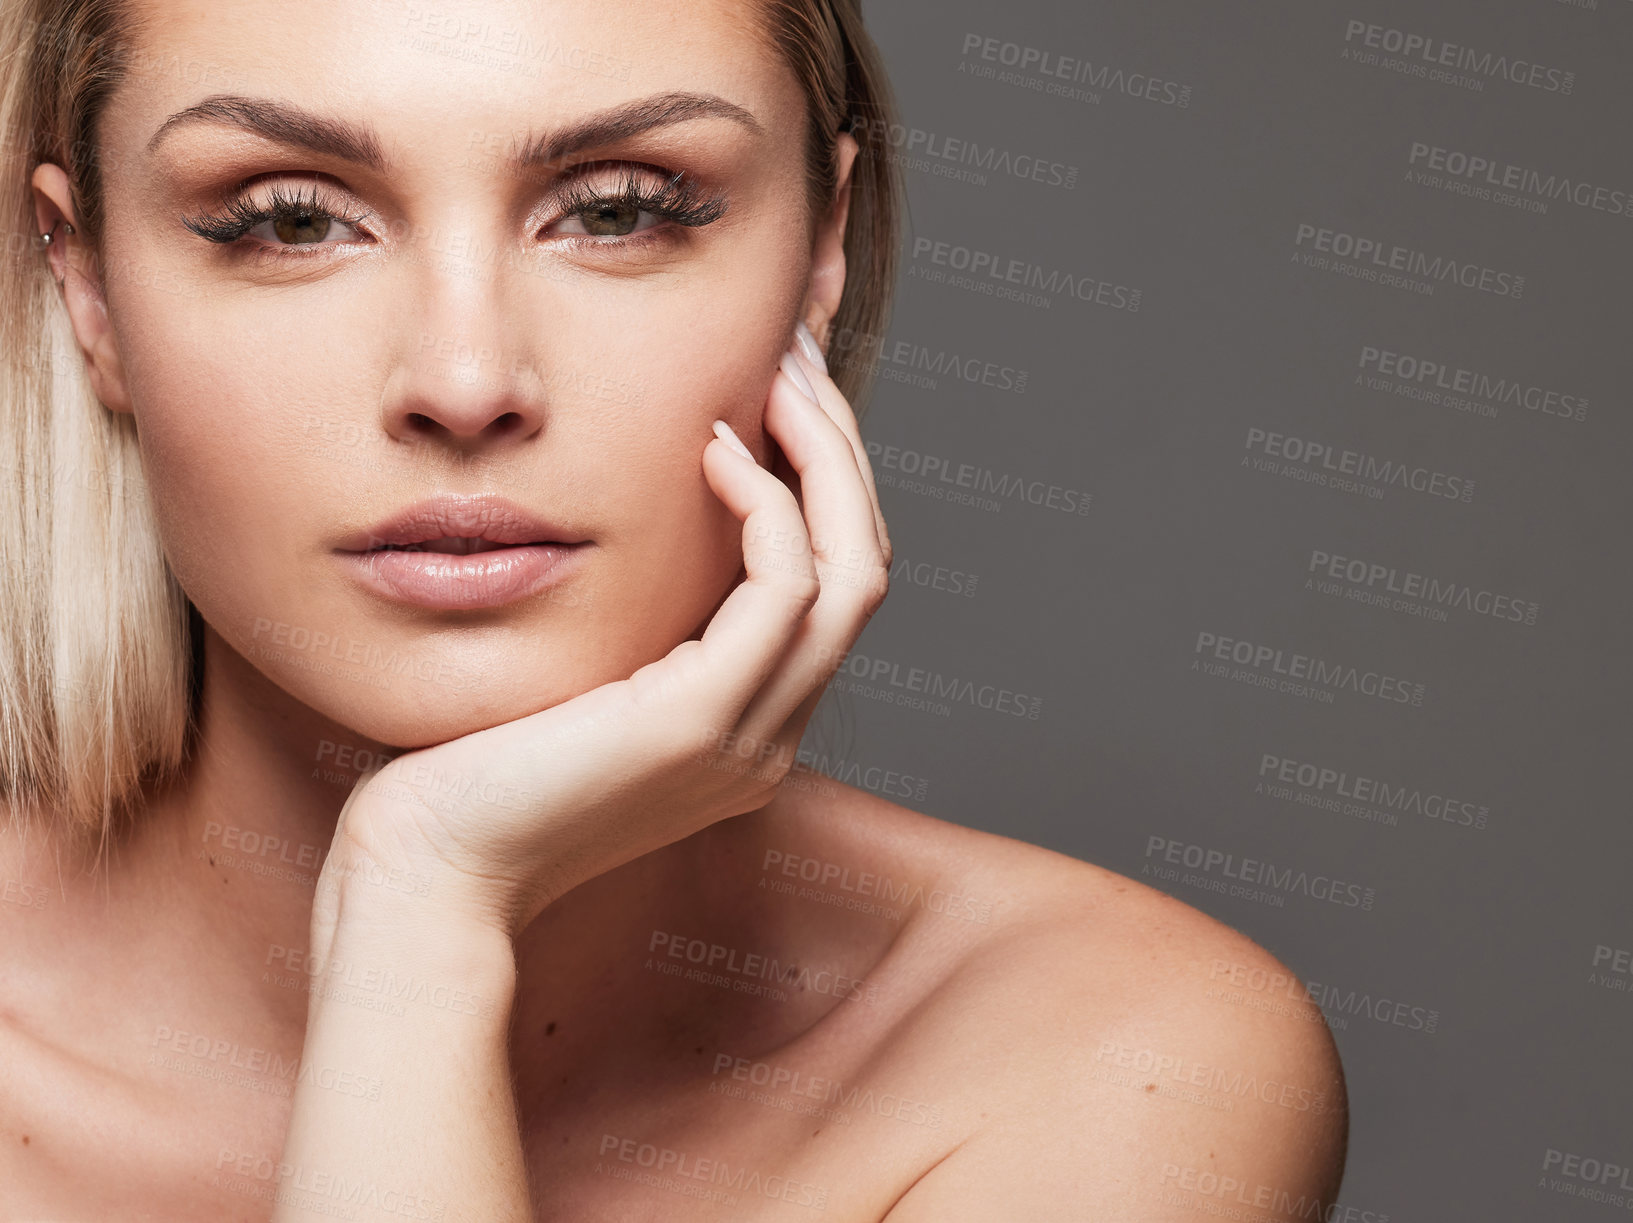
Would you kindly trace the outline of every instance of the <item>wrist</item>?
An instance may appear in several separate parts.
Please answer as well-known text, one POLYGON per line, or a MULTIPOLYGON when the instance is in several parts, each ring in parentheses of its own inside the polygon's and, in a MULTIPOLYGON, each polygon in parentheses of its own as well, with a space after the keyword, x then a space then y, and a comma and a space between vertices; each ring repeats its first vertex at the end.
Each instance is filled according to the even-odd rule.
POLYGON ((458 869, 411 835, 404 835, 402 823, 389 815, 377 817, 361 805, 354 811, 350 802, 320 873, 314 919, 344 910, 351 920, 377 920, 391 927, 422 927, 431 932, 447 929, 480 938, 484 930, 509 940, 514 934, 510 888, 497 879, 479 879, 458 869))
POLYGON ((332 958, 345 954, 395 965, 412 964, 454 976, 479 978, 488 984, 508 988, 514 984, 515 960, 512 936, 502 917, 464 887, 427 872, 385 866, 366 856, 337 848, 321 872, 313 911, 312 954, 332 958))
POLYGON ((373 885, 342 885, 331 915, 324 920, 315 917, 309 970, 315 1005, 327 999, 400 1015, 418 1009, 428 1016, 470 1017, 507 1024, 518 978, 514 946, 507 933, 458 909, 442 909, 420 898, 382 891, 373 885))

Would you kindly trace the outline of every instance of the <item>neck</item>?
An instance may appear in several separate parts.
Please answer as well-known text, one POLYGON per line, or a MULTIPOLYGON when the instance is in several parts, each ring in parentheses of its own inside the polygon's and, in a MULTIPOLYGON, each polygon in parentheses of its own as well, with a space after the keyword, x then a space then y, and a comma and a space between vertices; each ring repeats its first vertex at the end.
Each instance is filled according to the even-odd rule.
MULTIPOLYGON (((396 755, 396 750, 347 730, 278 689, 207 627, 203 689, 195 751, 180 780, 150 793, 127 834, 114 841, 95 875, 61 872, 64 888, 83 898, 87 927, 109 925, 110 956, 143 973, 157 972, 178 990, 238 1011, 246 998, 261 998, 267 1020, 295 1034, 305 1027, 307 994, 286 986, 305 962, 315 887, 345 799, 378 754, 396 755), (178 973, 177 945, 187 953, 178 973)), ((618 868, 556 902, 547 913, 551 933, 575 949, 574 961, 593 966, 599 948, 627 942, 627 931, 658 913, 690 912, 705 858, 718 850, 713 838, 701 834, 618 868)))

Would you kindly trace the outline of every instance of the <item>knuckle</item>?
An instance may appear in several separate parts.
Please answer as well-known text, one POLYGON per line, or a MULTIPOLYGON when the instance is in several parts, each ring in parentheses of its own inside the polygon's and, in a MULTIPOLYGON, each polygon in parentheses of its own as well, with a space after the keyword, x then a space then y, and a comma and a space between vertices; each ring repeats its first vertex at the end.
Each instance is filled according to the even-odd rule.
POLYGON ((820 578, 814 573, 795 573, 786 575, 781 582, 786 598, 797 616, 803 617, 816 605, 823 587, 820 578))
POLYGON ((862 600, 864 609, 869 616, 876 612, 886 599, 890 586, 890 575, 887 562, 867 567, 862 573, 861 578, 862 600))

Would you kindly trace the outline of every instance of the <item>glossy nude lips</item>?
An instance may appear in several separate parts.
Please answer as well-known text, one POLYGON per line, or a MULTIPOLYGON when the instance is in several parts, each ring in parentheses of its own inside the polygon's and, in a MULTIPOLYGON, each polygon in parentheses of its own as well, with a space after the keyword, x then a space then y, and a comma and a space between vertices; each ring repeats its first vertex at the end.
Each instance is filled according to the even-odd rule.
POLYGON ((409 507, 369 529, 346 537, 335 551, 365 585, 389 599, 445 610, 493 607, 524 598, 565 577, 591 542, 580 533, 552 523, 501 497, 440 495, 409 507))

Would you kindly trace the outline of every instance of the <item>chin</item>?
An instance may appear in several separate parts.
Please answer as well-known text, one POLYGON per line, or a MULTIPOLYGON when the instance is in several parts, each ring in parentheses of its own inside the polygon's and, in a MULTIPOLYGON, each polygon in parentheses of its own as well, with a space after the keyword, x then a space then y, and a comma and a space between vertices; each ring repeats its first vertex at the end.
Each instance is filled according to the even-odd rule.
POLYGON ((439 677, 390 676, 389 687, 371 688, 347 683, 345 691, 329 686, 313 700, 306 694, 295 694, 335 722, 376 743, 404 750, 430 746, 468 735, 557 706, 605 682, 594 676, 578 676, 556 668, 523 667, 512 664, 508 668, 498 663, 492 676, 451 670, 439 677))
POLYGON ((383 624, 367 609, 339 606, 289 608, 262 618, 247 639, 233 642, 237 653, 283 694, 358 738, 383 747, 408 750, 440 744, 549 709, 603 685, 626 678, 700 632, 733 588, 736 576, 724 566, 739 562, 724 548, 721 577, 704 582, 668 583, 668 598, 653 600, 650 581, 598 587, 594 599, 548 601, 536 615, 492 615, 457 626, 383 624), (330 626, 322 637, 304 625, 330 626))

